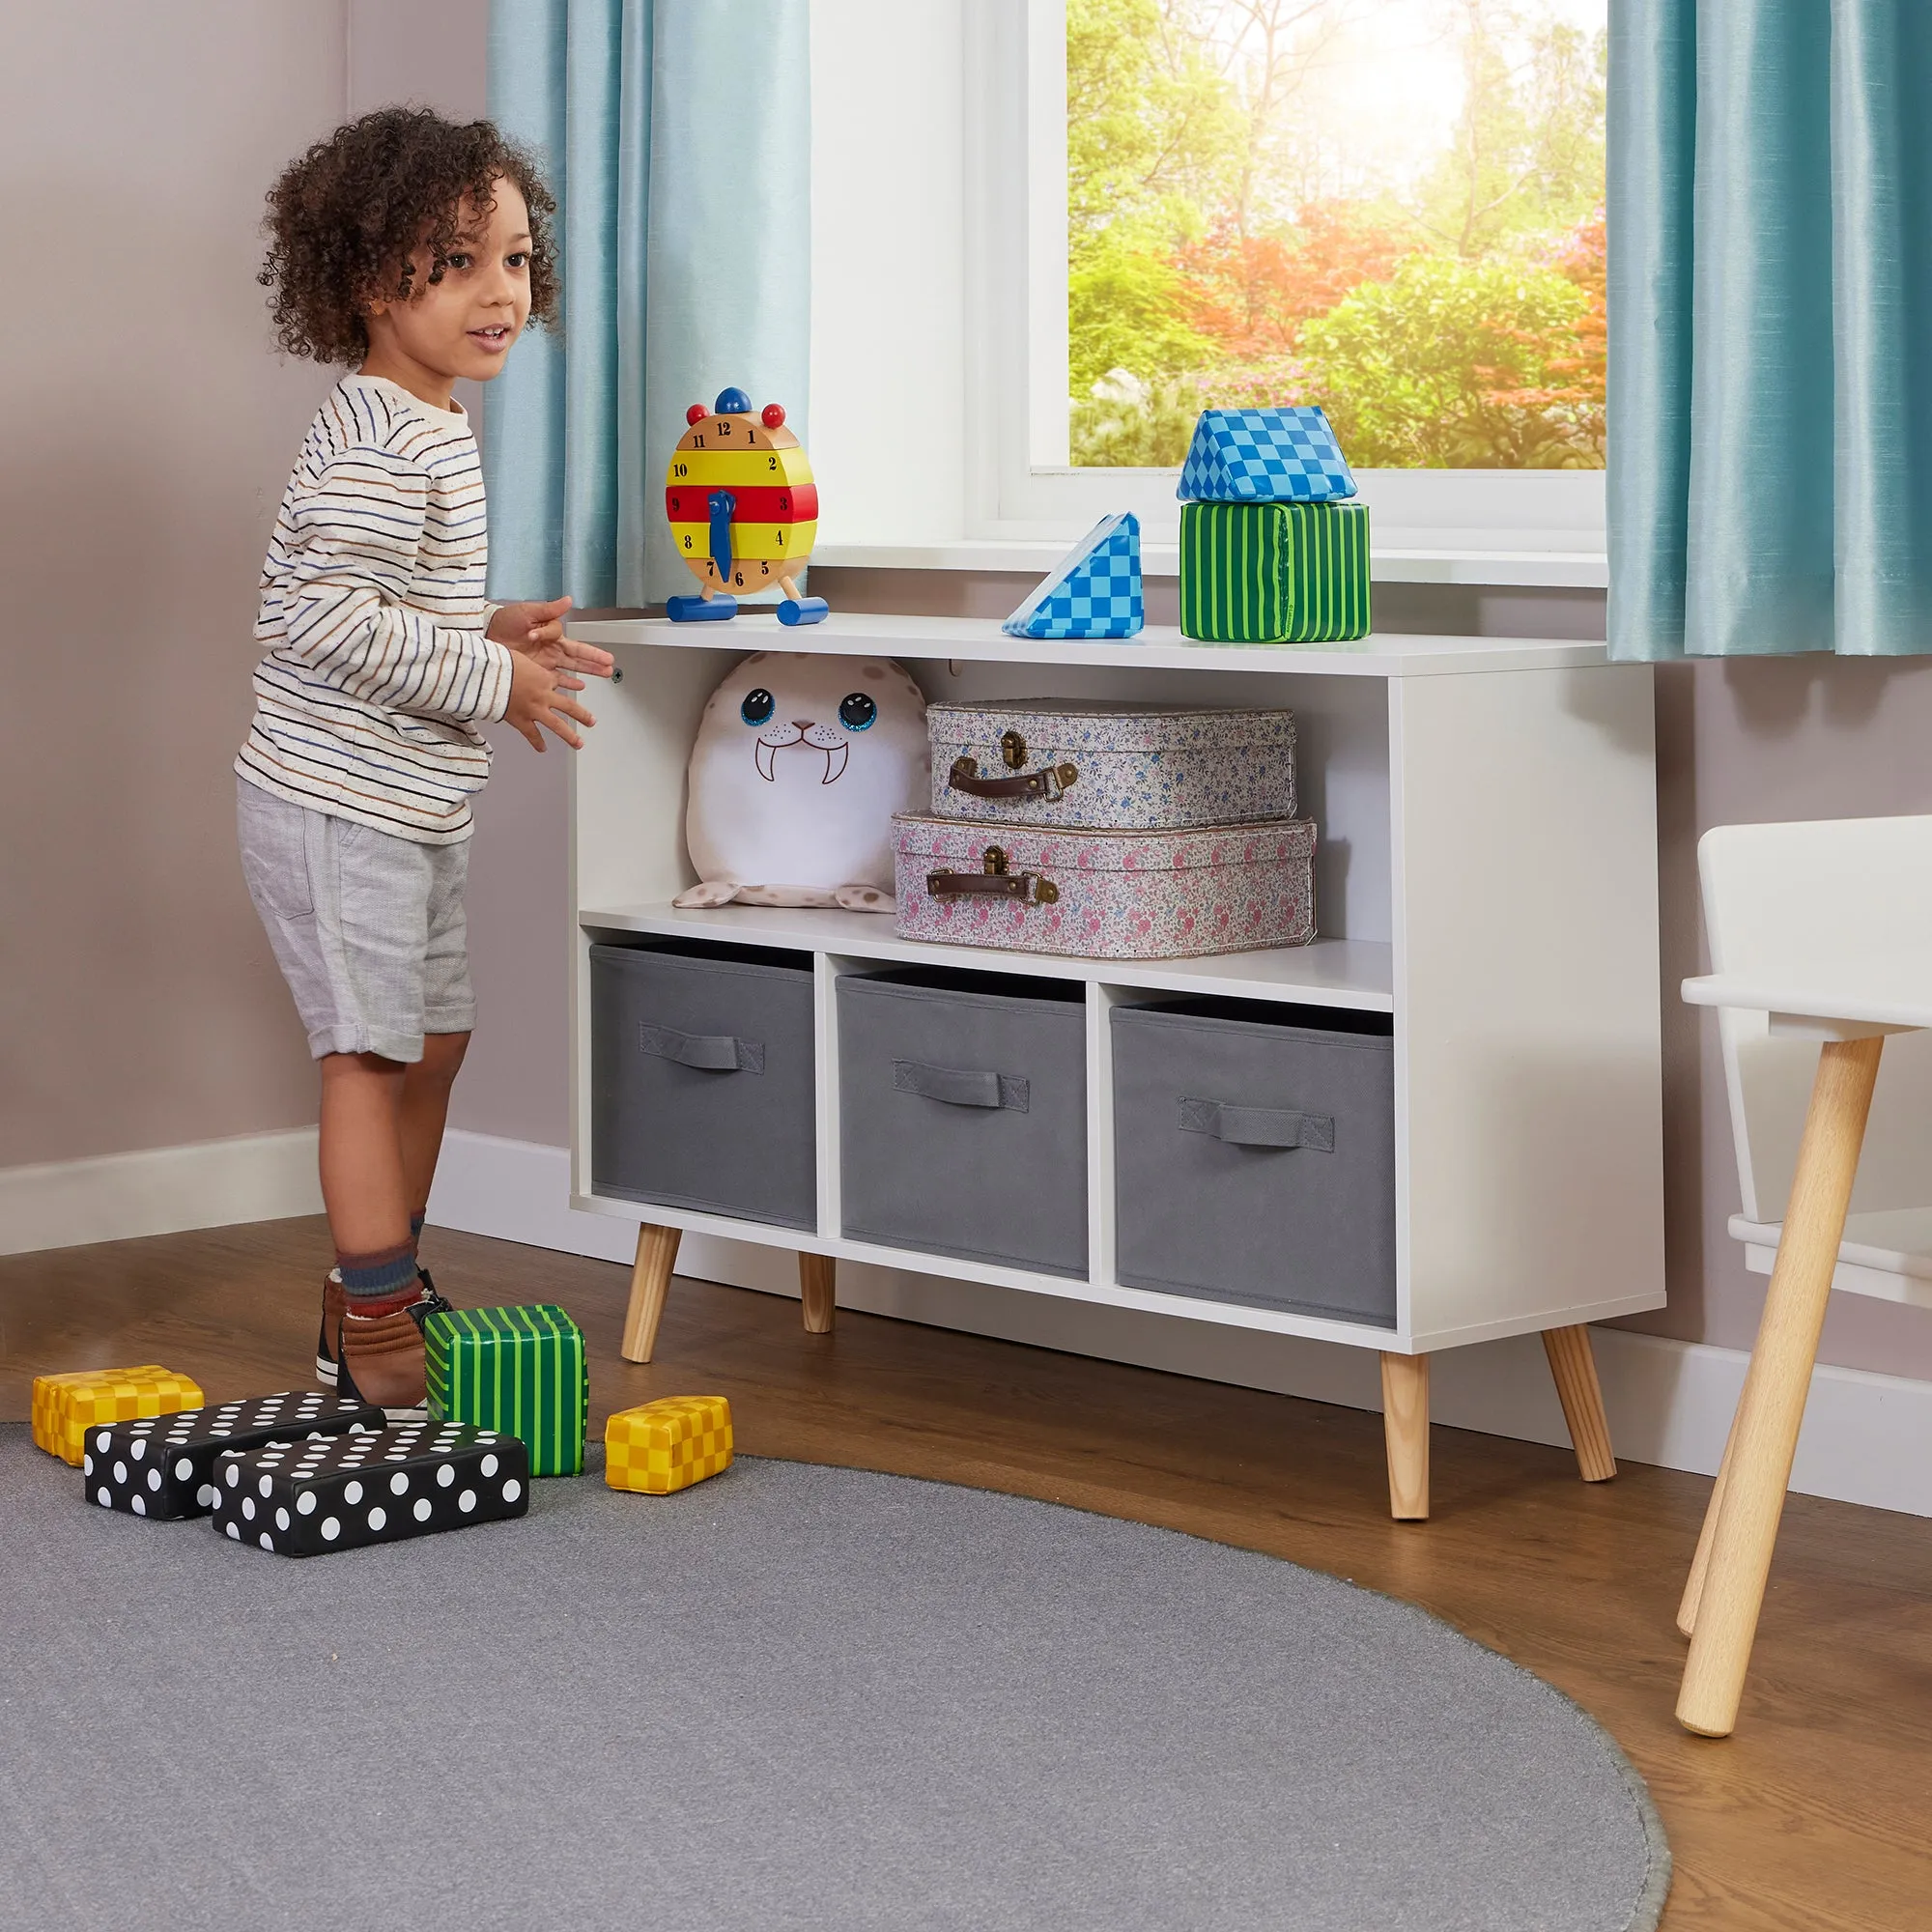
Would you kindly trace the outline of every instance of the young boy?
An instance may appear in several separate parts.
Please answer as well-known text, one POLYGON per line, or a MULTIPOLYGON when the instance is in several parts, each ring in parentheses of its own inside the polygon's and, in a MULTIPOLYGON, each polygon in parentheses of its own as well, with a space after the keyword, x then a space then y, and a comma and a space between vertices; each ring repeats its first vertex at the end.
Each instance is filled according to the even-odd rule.
POLYGON ((474 1019, 463 911, 471 797, 486 782, 492 753, 477 726, 501 718, 542 752, 545 728, 575 749, 592 717, 571 694, 611 669, 611 655, 562 637, 568 602, 485 604, 486 516, 477 448, 451 384, 496 377, 527 320, 553 321, 557 292, 550 197, 531 160, 485 122, 457 127, 425 110, 388 108, 342 128, 289 167, 268 196, 270 247, 263 270, 281 344, 291 354, 351 367, 315 416, 286 491, 263 572, 255 719, 236 764, 243 871, 321 1066, 320 1167, 337 1265, 325 1283, 317 1373, 351 1397, 419 1414, 425 1392, 422 1317, 440 1302, 414 1256, 451 1093, 474 1019))

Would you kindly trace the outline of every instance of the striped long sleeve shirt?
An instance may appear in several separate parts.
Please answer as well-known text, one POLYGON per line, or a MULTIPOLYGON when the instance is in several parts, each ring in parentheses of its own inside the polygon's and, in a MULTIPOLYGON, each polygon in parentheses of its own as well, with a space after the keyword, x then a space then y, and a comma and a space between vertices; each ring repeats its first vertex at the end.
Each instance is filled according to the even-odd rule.
POLYGON ((477 725, 503 717, 511 692, 511 656, 505 647, 485 638, 486 509, 478 451, 465 413, 435 410, 387 380, 350 375, 329 393, 308 431, 282 502, 263 572, 257 639, 269 648, 254 676, 257 711, 235 768, 242 779, 292 802, 421 843, 456 843, 471 834, 470 797, 488 781, 491 752, 477 725))

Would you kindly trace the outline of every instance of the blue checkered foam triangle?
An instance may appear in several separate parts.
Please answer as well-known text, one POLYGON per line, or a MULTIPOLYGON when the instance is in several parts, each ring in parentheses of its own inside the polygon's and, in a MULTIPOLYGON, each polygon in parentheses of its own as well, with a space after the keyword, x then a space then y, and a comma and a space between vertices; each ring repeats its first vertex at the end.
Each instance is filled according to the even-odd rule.
POLYGON ((1321 409, 1313 406, 1249 410, 1208 410, 1200 417, 1182 469, 1177 495, 1183 500, 1221 501, 1324 501, 1354 497, 1357 487, 1321 409))
POLYGON ((1007 634, 1029 639, 1121 639, 1138 634, 1145 622, 1138 519, 1130 511, 1103 519, 1002 625, 1007 634))

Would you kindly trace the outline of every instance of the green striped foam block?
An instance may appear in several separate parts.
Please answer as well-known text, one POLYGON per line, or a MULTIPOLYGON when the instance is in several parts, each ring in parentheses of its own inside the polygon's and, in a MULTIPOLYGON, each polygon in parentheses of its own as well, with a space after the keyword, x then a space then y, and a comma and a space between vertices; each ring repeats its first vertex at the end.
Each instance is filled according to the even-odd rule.
POLYGON ((1365 503, 1351 500, 1321 502, 1188 502, 1182 505, 1179 562, 1180 626, 1185 635, 1198 640, 1231 642, 1295 642, 1337 641, 1362 638, 1370 629, 1369 511, 1365 503))
POLYGON ((582 1471, 588 1391, 587 1364, 582 1332, 560 1306, 543 1305, 439 1311, 424 1320, 429 1413, 437 1420, 468 1424, 514 1435, 526 1443, 532 1476, 574 1475, 582 1471))

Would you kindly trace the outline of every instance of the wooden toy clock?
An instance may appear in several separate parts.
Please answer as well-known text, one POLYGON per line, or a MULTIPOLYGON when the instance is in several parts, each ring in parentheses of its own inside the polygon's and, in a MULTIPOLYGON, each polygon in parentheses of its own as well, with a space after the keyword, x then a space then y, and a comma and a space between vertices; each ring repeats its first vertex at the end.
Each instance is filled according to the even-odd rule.
POLYGON ((698 594, 668 598, 667 614, 675 622, 726 621, 737 613, 737 593, 779 587, 784 595, 777 610, 781 624, 794 626, 821 621, 830 609, 824 598, 800 596, 795 579, 809 559, 816 532, 817 495, 807 454, 778 403, 768 405, 755 416, 746 391, 727 386, 710 411, 696 403, 687 412, 688 428, 672 454, 666 480, 666 508, 677 551, 699 583, 698 594))

